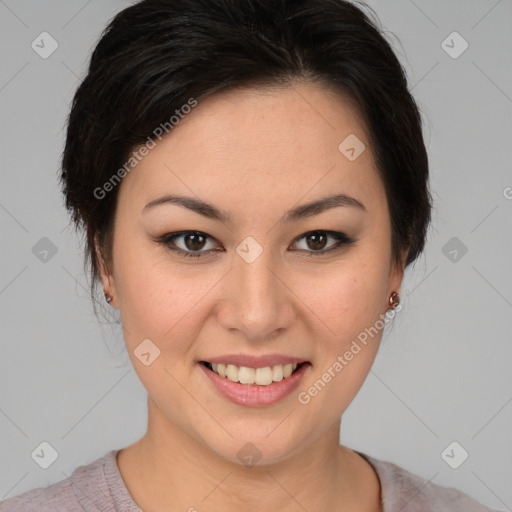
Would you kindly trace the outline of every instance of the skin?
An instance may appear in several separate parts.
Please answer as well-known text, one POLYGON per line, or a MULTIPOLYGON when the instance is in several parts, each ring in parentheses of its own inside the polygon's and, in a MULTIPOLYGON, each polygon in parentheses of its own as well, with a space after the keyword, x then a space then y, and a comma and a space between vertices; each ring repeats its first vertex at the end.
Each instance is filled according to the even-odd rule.
POLYGON ((307 390, 350 346, 360 333, 374 324, 389 309, 388 298, 393 291, 399 292, 404 269, 392 266, 390 220, 386 195, 369 146, 355 161, 349 161, 337 147, 351 133, 367 142, 367 131, 349 100, 317 84, 302 82, 287 88, 269 90, 247 89, 219 93, 202 101, 122 180, 115 219, 112 266, 104 266, 100 278, 120 312, 127 348, 137 374, 148 393, 148 429, 143 438, 118 453, 118 466, 131 496, 145 512, 159 511, 322 510, 373 512, 380 510, 380 482, 370 465, 353 451, 339 444, 341 417, 362 386, 377 353, 382 330, 305 406, 297 401, 297 392, 307 390), (249 408, 229 402, 210 384, 197 361, 224 354, 239 353, 262 354, 275 352, 302 357, 311 363, 298 390, 272 406, 249 408), (288 209, 336 193, 346 193, 363 203, 367 211, 348 206, 337 207, 292 223, 279 222, 288 209), (188 209, 170 203, 143 210, 148 201, 173 193, 202 199, 231 214, 230 224, 210 219, 188 209), (197 230, 210 236, 201 245, 183 237, 173 241, 183 250, 203 252, 203 258, 185 258, 154 239, 162 235, 184 230, 197 230), (357 241, 325 255, 307 256, 335 245, 335 238, 322 243, 301 236, 315 230, 338 231, 357 241), (263 253, 250 265, 236 253, 236 247, 249 235, 261 245, 263 253), (160 349, 160 355, 147 367, 134 355, 135 348, 147 337, 160 349), (236 453, 249 441, 263 454, 253 467, 242 464, 236 453), (207 252, 219 246, 222 252, 207 252))

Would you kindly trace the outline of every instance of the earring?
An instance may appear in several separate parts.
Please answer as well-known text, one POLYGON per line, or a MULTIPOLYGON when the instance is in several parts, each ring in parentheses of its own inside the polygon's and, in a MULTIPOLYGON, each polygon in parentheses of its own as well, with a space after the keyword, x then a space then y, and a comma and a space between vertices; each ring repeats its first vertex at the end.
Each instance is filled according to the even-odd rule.
POLYGON ((391 309, 395 309, 399 304, 400 302, 400 298, 399 294, 395 291, 394 292, 393 291, 389 297, 388 302, 388 303, 391 309))
POLYGON ((104 291, 105 299, 108 304, 110 304, 113 299, 112 294, 111 296, 108 292, 104 291))

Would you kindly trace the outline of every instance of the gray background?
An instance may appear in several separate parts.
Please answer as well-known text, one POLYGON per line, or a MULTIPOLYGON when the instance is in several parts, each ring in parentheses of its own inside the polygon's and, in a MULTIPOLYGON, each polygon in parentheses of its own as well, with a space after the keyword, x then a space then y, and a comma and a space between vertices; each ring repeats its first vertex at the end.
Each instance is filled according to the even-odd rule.
MULTIPOLYGON (((438 484, 456 487, 489 507, 512 511, 512 335, 512 229, 512 69, 512 4, 511 0, 448 1, 370 1, 391 39, 407 72, 425 122, 425 136, 430 158, 435 211, 426 252, 412 270, 408 268, 402 290, 403 310, 396 315, 393 328, 386 330, 377 360, 361 391, 342 419, 342 444, 395 463, 438 484), (455 440, 470 454, 457 469, 450 468, 440 454, 455 440), (465 52, 453 59, 441 44, 455 30, 470 44, 465 52)), ((0 270, 0 499, 64 479, 79 465, 88 464, 111 449, 124 447, 142 436, 146 427, 146 393, 131 366, 116 319, 99 324, 92 312, 82 265, 81 241, 70 228, 56 180, 68 106, 91 51, 107 21, 130 3, 122 0, 1 1, 0 6, 0 107, 1 111, 0 218, 1 233, 0 270), (30 456, 43 440, 51 444, 60 456, 48 469, 41 469, 30 456), (43 31, 49 32, 60 46, 44 60, 30 46, 43 31), (37 252, 46 236, 57 248, 56 254, 37 252)), ((447 39, 452 53, 462 48, 460 39, 447 39)), ((455 461, 460 455, 460 448, 450 453, 455 461)))

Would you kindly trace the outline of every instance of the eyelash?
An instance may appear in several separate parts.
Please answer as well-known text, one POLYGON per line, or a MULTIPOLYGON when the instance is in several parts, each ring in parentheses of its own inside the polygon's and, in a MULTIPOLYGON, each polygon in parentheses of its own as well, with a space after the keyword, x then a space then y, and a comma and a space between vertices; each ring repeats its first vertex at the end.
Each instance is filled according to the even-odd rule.
MULTIPOLYGON (((186 251, 176 247, 173 240, 183 237, 190 234, 194 234, 199 235, 208 239, 212 239, 212 237, 203 232, 190 230, 181 232, 169 233, 157 238, 156 241, 162 244, 172 251, 181 256, 187 257, 202 258, 206 254, 212 251, 216 249, 212 249, 205 251, 186 251)), ((296 239, 297 242, 303 239, 308 235, 315 233, 325 234, 335 239, 336 243, 330 248, 326 250, 312 251, 305 251, 308 253, 307 257, 315 257, 329 254, 353 243, 357 240, 349 238, 346 234, 341 232, 322 230, 315 230, 313 231, 308 231, 296 239)))

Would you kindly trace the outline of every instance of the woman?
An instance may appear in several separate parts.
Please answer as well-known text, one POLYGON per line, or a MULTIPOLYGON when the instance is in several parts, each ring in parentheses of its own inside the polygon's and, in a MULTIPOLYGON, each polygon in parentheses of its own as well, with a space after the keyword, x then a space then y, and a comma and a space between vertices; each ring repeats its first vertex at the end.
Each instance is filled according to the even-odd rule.
POLYGON ((148 429, 139 441, 78 469, 67 480, 3 501, 1 511, 30 510, 143 511, 318 510, 373 512, 445 510, 466 512, 490 510, 457 490, 436 486, 397 466, 339 445, 340 418, 359 391, 374 362, 384 327, 400 307, 400 289, 405 268, 413 263, 423 250, 431 214, 427 158, 417 105, 408 91, 403 69, 379 30, 357 7, 341 0, 260 1, 256 0, 144 0, 120 12, 110 23, 92 55, 89 71, 76 93, 69 118, 61 178, 67 206, 76 225, 85 229, 93 285, 100 280, 108 303, 119 311, 132 364, 148 393, 148 429))

